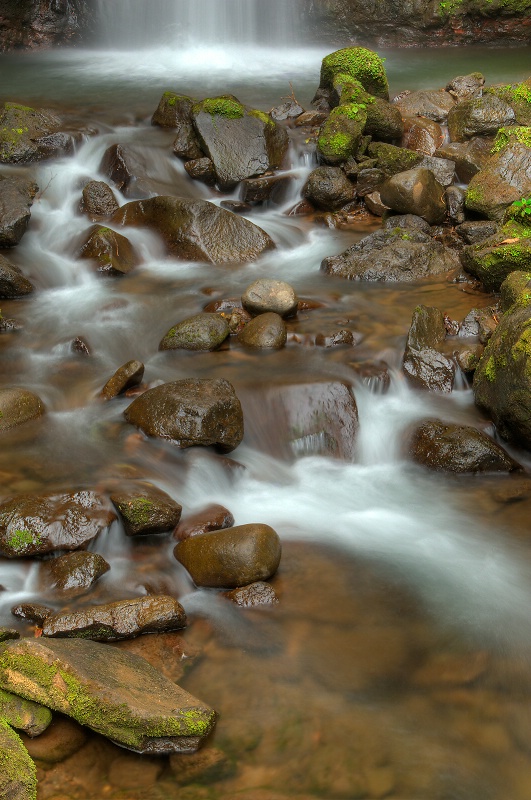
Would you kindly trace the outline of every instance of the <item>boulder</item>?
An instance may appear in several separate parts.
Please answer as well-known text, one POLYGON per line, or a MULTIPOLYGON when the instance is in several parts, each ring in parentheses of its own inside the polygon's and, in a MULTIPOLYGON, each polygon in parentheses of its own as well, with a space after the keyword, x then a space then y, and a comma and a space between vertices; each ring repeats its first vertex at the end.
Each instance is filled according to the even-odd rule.
POLYGON ((339 167, 323 166, 313 170, 308 177, 302 189, 302 196, 311 202, 316 208, 327 211, 334 211, 355 200, 356 196, 356 187, 339 167))
POLYGON ((511 220, 500 227, 495 234, 475 244, 465 246, 461 253, 461 261, 465 269, 480 280, 488 291, 498 291, 501 285, 511 272, 518 270, 524 270, 531 269, 531 223, 521 223, 511 220))
POLYGON ((267 605, 269 606, 278 604, 279 600, 272 586, 268 583, 262 581, 258 581, 243 587, 240 587, 224 593, 225 597, 237 605, 246 608, 267 605))
POLYGON ((433 156, 425 156, 419 164, 418 166, 425 168, 431 171, 438 182, 444 187, 449 187, 454 183, 455 175, 455 162, 449 159, 446 159, 433 156))
POLYGON ((39 188, 36 183, 23 177, 0 175, 0 247, 11 247, 17 245, 26 231, 31 216, 30 209, 34 198, 39 188))
POLYGON ((234 526, 234 518, 231 512, 223 506, 216 504, 211 504, 202 510, 192 515, 186 517, 177 527, 174 532, 174 538, 180 541, 189 537, 215 530, 220 530, 234 526))
POLYGON ((480 72, 475 72, 464 76, 458 76, 450 81, 445 88, 445 91, 449 92, 458 102, 476 97, 481 95, 482 89, 485 82, 484 76, 480 72))
POLYGON ((379 189, 382 201, 390 208, 400 213, 419 215, 431 224, 436 224, 444 221, 446 213, 446 206, 444 200, 444 190, 431 171, 423 167, 417 167, 405 172, 399 173, 389 178, 379 189))
POLYGON ((180 521, 182 506, 166 493, 149 483, 139 483, 128 489, 113 493, 110 497, 118 512, 123 523, 125 532, 128 536, 147 535, 163 533, 174 529, 180 521))
POLYGON ((483 432, 473 427, 451 423, 444 423, 436 419, 424 421, 413 433, 409 443, 409 452, 414 461, 434 470, 461 474, 493 472, 511 472, 522 468, 499 445, 483 432))
POLYGON ((97 273, 113 276, 118 276, 127 274, 139 263, 131 244, 128 239, 110 228, 94 225, 84 235, 85 241, 78 253, 79 258, 95 262, 97 273))
POLYGON ((99 167, 100 172, 110 179, 114 184, 127 198, 139 198, 152 196, 154 192, 147 175, 146 166, 143 156, 130 146, 115 144, 109 147, 105 152, 99 167))
POLYGON ((288 133, 264 112, 248 109, 241 104, 232 96, 228 95, 214 98, 208 98, 194 105, 192 109, 193 124, 202 150, 213 162, 219 186, 223 189, 230 189, 243 179, 261 175, 269 170, 281 167, 288 147, 288 133))
POLYGON ((453 142, 447 143, 437 149, 434 155, 440 158, 448 159, 454 162, 456 175, 459 181, 468 184, 475 174, 480 171, 486 163, 490 155, 493 142, 492 137, 474 137, 464 142, 453 142))
POLYGON ((134 400, 124 413, 126 421, 138 427, 147 435, 170 440, 179 447, 184 448, 196 445, 214 445, 223 452, 229 452, 237 447, 243 437, 243 416, 240 403, 231 384, 223 379, 183 379, 150 389, 134 400))
POLYGON ((17 267, 9 262, 7 259, 0 255, 0 299, 18 299, 31 294, 34 290, 33 284, 23 276, 21 270, 17 267))
POLYGON ((401 114, 398 108, 387 101, 376 97, 366 104, 366 122, 363 133, 371 136, 376 140, 386 142, 392 142, 401 139, 404 132, 404 126, 401 114))
POLYGON ((61 125, 60 119, 50 112, 40 109, 36 109, 7 101, 0 113, 0 163, 9 164, 23 164, 38 160, 42 157, 39 148, 39 138, 58 131, 61 125))
POLYGON ((401 97, 395 101, 396 105, 403 117, 424 117, 432 120, 436 122, 446 122, 449 112, 455 104, 455 99, 449 92, 442 90, 420 90, 401 97))
POLYGON ((456 253, 433 239, 430 235, 419 230, 410 230, 397 227, 376 231, 338 255, 326 258, 321 262, 321 270, 329 274, 353 280, 392 281, 417 281, 429 276, 446 273, 459 268, 459 259, 456 253))
POLYGON ((32 737, 38 736, 44 732, 52 721, 52 715, 48 708, 20 697, 0 688, 0 719, 4 720, 12 727, 18 730, 22 730, 27 734, 32 737))
POLYGON ((389 100, 389 89, 383 61, 375 52, 362 47, 347 47, 334 52, 326 56, 322 61, 319 88, 323 90, 332 90, 335 76, 343 75, 358 81, 367 92, 376 97, 380 97, 385 100, 389 100))
POLYGON ((445 193, 445 200, 449 219, 455 226, 465 222, 465 193, 460 187, 453 185, 447 187, 445 193))
POLYGON ((444 316, 438 308, 419 305, 415 308, 410 329, 408 335, 403 360, 403 367, 406 377, 411 384, 417 388, 446 392, 452 391, 456 368, 454 362, 440 351, 441 346, 444 342, 446 334, 444 316))
POLYGON ((110 565, 101 555, 90 552, 81 551, 70 553, 42 562, 39 567, 38 580, 39 585, 44 593, 55 597, 58 595, 65 598, 76 597, 85 594, 101 576, 110 570, 110 565))
POLYGON ((53 552, 57 550, 73 550, 82 548, 110 525, 115 516, 105 505, 99 496, 89 489, 63 493, 49 492, 33 495, 27 494, 5 500, 0 504, 0 550, 5 557, 12 558, 53 552))
POLYGON ((298 299, 292 286, 286 282, 267 278, 262 278, 255 281, 244 290, 241 298, 242 306, 251 314, 258 315, 268 312, 273 312, 284 318, 292 317, 297 313, 298 299))
POLYGON ((266 312, 254 318, 245 325, 238 335, 238 341, 247 347, 258 349, 280 349, 285 346, 287 338, 287 331, 286 326, 282 318, 279 314, 271 312, 266 312))
POLYGON ((511 272, 501 285, 500 292, 500 305, 503 312, 513 309, 513 307, 528 307, 531 303, 531 266, 529 271, 517 271, 511 272))
POLYGON ((497 233, 498 229, 498 225, 496 221, 486 220, 471 220, 460 224, 456 227, 456 231, 466 244, 476 244, 485 240, 497 233))
POLYGON ((174 153, 182 158, 189 159, 201 158, 202 154, 192 123, 192 109, 194 102, 190 97, 167 91, 162 96, 158 106, 151 119, 151 124, 157 126, 176 129, 176 137, 173 146, 174 153))
POLYGON ((380 170, 388 177, 401 172, 409 170, 419 165, 423 158, 422 154, 405 148, 382 142, 371 142, 368 147, 368 153, 370 157, 376 160, 375 166, 380 170))
MULTIPOLYGON (((149 753, 194 752, 210 732, 215 722, 215 712, 205 706, 160 673, 141 657, 93 641, 70 640, 45 640, 41 638, 4 643, 0 652, 0 686, 72 717, 82 724, 132 750, 149 753)), ((30 776, 31 770, 20 771, 30 776)))
POLYGON ((513 109, 503 100, 493 95, 485 95, 480 97, 464 100, 456 104, 450 111, 448 115, 448 128, 451 141, 461 142, 476 136, 484 136, 495 135, 501 127, 514 124, 515 116, 513 109))
POLYGON ((38 396, 31 392, 25 389, 17 387, 6 388, 0 389, 0 433, 7 431, 24 423, 41 417, 46 411, 44 404, 38 396))
POLYGON ((11 607, 11 613, 18 618, 34 623, 38 626, 41 626, 48 617, 54 613, 54 609, 48 606, 38 603, 21 603, 11 607))
POLYGON ((333 109, 320 129, 317 144, 318 156, 327 163, 333 165, 342 163, 357 152, 367 120, 367 116, 365 104, 350 103, 344 105, 340 105, 333 109))
POLYGON ((359 362, 349 362, 349 366, 354 372, 359 381, 370 390, 373 394, 386 394, 389 389, 391 384, 390 367, 385 361, 367 360, 359 362))
POLYGON ((109 219, 118 209, 119 205, 111 188, 104 181, 89 181, 82 190, 82 197, 80 203, 80 211, 88 216, 92 222, 97 222, 109 219))
POLYGON ((120 367, 111 377, 106 383, 102 389, 99 396, 105 400, 110 400, 116 397, 130 388, 141 385, 144 373, 144 364, 136 360, 131 360, 120 367))
POLYGON ((177 630, 186 627, 186 616, 183 608, 174 598, 162 595, 147 596, 84 608, 71 613, 58 612, 47 617, 42 628, 42 635, 46 637, 58 638, 74 638, 91 639, 95 641, 114 641, 133 638, 143 634, 177 630))
POLYGON ((293 120, 303 114, 304 110, 295 100, 288 98, 285 102, 273 108, 269 113, 272 118, 276 121, 293 120))
POLYGON ((270 175, 257 178, 251 178, 243 180, 241 184, 241 199, 243 203, 253 206, 265 203, 278 206, 284 203, 293 185, 293 176, 288 174, 281 174, 279 175, 270 175))
POLYGON ((187 160, 184 165, 185 170, 192 179, 200 181, 209 186, 213 186, 216 184, 217 178, 216 172, 213 161, 207 157, 199 157, 189 160, 187 160))
POLYGON ((0 717, 0 797, 10 800, 36 800, 37 782, 35 765, 24 746, 20 738, 4 719, 0 717))
POLYGON ((204 200, 191 200, 169 196, 159 196, 147 200, 128 203, 113 216, 112 222, 118 225, 129 225, 152 228, 161 235, 170 254, 187 260, 214 263, 223 263, 253 261, 265 251, 275 247, 274 242, 262 229, 247 220, 204 200))
POLYGON ((236 588, 257 581, 266 580, 274 575, 279 565, 281 556, 281 544, 277 533, 267 525, 257 523, 238 526, 223 530, 209 532, 182 540, 176 546, 174 552, 176 558, 187 569, 196 585, 201 586, 236 588))
POLYGON ((219 314, 202 312, 178 323, 169 330, 159 344, 159 350, 168 350, 183 349, 195 351, 213 351, 220 347, 229 335, 229 325, 226 319, 219 314))
POLYGON ((347 328, 332 328, 319 332, 315 337, 315 346, 328 348, 332 347, 345 346, 351 347, 357 345, 361 340, 361 335, 347 328))
POLYGON ((407 117, 403 122, 403 133, 401 146, 425 155, 432 156, 441 144, 444 138, 440 125, 432 120, 420 117, 407 117))
POLYGON ((515 113, 515 121, 517 125, 527 126, 531 126, 531 78, 527 78, 526 80, 519 83, 511 84, 504 84, 492 86, 484 90, 486 94, 491 94, 502 99, 509 104, 515 113))

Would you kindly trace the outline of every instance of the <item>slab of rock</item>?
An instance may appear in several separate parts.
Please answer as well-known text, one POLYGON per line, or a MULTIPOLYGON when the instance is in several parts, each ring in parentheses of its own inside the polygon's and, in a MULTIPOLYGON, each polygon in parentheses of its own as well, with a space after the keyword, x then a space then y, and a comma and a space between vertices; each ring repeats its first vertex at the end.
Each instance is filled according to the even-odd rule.
POLYGON ((150 228, 156 230, 162 237, 170 254, 190 261, 205 261, 211 263, 229 263, 255 260, 261 253, 275 247, 273 240, 260 228, 247 220, 204 200, 192 200, 168 196, 161 196, 142 201, 131 202, 122 207, 112 218, 112 222, 121 225, 130 225, 150 228))
POLYGON ((392 209, 402 214, 413 214, 424 218, 430 225, 440 223, 445 220, 446 208, 444 200, 444 189, 435 177, 432 171, 423 167, 417 167, 395 175, 388 179, 379 189, 382 202, 392 209))
POLYGON ((142 381, 144 373, 144 364, 137 360, 132 360, 121 366, 105 384, 100 393, 100 397, 105 400, 109 400, 114 398, 128 389, 140 385, 142 381))
POLYGON ((258 349, 280 349, 285 346, 287 338, 287 329, 282 317, 278 314, 271 312, 267 312, 255 317, 249 322, 245 326, 238 335, 238 340, 247 347, 258 349))
POLYGON ((196 585, 201 586, 234 588, 272 577, 278 568, 281 556, 281 546, 279 536, 270 526, 257 523, 238 526, 223 530, 213 531, 182 540, 176 546, 174 552, 176 558, 187 569, 196 585))
POLYGON ((35 800, 37 788, 36 768, 20 738, 4 719, 0 718, 0 797, 10 800, 35 800))
POLYGON ((83 189, 80 204, 80 211, 88 216, 92 222, 97 222, 108 219, 118 210, 119 205, 111 188, 104 181, 90 181, 83 189))
POLYGON ((220 347, 230 333, 228 321, 221 314, 203 312, 178 323, 168 331, 159 344, 159 350, 166 350, 183 349, 195 351, 213 351, 220 347))
POLYGON ((216 504, 211 504, 202 510, 183 519, 174 532, 174 538, 179 541, 208 531, 219 530, 234 526, 234 518, 231 512, 223 506, 216 504))
POLYGON ((12 727, 18 730, 22 730, 27 734, 32 737, 38 736, 45 731, 51 722, 52 715, 49 709, 41 705, 25 699, 0 688, 0 719, 4 720, 12 727))
POLYGON ((21 177, 0 175, 0 247, 12 247, 19 243, 27 228, 31 214, 30 209, 38 189, 37 183, 21 177))
POLYGON ((84 235, 85 241, 78 253, 79 258, 95 262, 97 266, 97 272, 107 275, 118 276, 127 274, 138 264, 138 260, 131 244, 127 238, 107 227, 93 226, 84 235))
POLYGON ((223 452, 229 452, 237 447, 243 437, 243 415, 240 403, 231 384, 223 379, 184 379, 156 387, 145 392, 139 397, 125 410, 124 415, 128 422, 138 427, 147 435, 168 439, 178 446, 184 448, 196 445, 214 445, 223 452))
POLYGON ((262 581, 258 581, 243 587, 240 587, 224 593, 225 597, 241 607, 252 607, 266 605, 275 605, 279 603, 278 598, 272 586, 268 583, 262 581))
POLYGON ((76 597, 86 593, 97 580, 110 569, 110 565, 101 555, 90 552, 80 551, 70 553, 42 562, 39 567, 38 581, 42 591, 46 594, 59 595, 63 597, 76 597))
POLYGON ((434 470, 463 474, 470 473, 503 472, 511 472, 522 469, 506 452, 487 435, 474 427, 442 422, 436 419, 424 421, 414 432, 409 443, 409 453, 415 461, 434 470))
POLYGON ((421 306, 416 307, 413 314, 412 322, 408 335, 403 361, 404 372, 408 381, 418 388, 447 392, 452 391, 456 368, 454 362, 445 355, 438 349, 444 342, 446 334, 444 316, 440 310, 434 307, 421 306))
POLYGON ((105 505, 97 494, 88 489, 64 493, 50 492, 32 495, 28 494, 8 499, 0 504, 0 550, 5 557, 12 558, 52 552, 58 550, 73 550, 82 548, 110 525, 116 516, 105 505))
POLYGON ((125 533, 130 536, 157 534, 172 530, 178 525, 183 507, 166 493, 149 483, 140 483, 133 486, 128 490, 124 490, 111 494, 111 500, 115 506, 123 522, 125 533))
POLYGON ((464 100, 456 104, 450 111, 448 115, 448 127, 451 141, 463 141, 476 136, 484 136, 495 135, 501 127, 515 123, 515 111, 503 100, 493 95, 486 94, 480 97, 464 100))
POLYGON ((32 283, 24 277, 20 269, 9 262, 7 259, 0 255, 0 299, 16 299, 24 297, 30 294, 34 291, 34 287, 32 283))
POLYGON ((17 387, 0 389, 0 433, 11 429, 24 423, 41 417, 46 411, 44 404, 38 396, 31 392, 25 389, 17 387))
POLYGON ((449 92, 442 90, 421 90, 416 92, 412 92, 404 96, 400 97, 396 104, 403 117, 413 117, 417 116, 424 117, 439 122, 445 122, 449 112, 455 104, 455 99, 449 92))
POLYGON ((86 607, 73 613, 58 613, 48 616, 42 626, 42 636, 55 638, 60 637, 91 639, 95 641, 114 641, 133 638, 143 634, 177 630, 186 627, 186 616, 183 608, 174 598, 163 595, 153 595, 96 606, 86 607))
POLYGON ((90 641, 70 640, 27 640, 5 643, 0 650, 0 686, 72 717, 82 724, 134 751, 150 753, 194 752, 212 729, 215 722, 215 713, 165 677, 139 656, 90 641))

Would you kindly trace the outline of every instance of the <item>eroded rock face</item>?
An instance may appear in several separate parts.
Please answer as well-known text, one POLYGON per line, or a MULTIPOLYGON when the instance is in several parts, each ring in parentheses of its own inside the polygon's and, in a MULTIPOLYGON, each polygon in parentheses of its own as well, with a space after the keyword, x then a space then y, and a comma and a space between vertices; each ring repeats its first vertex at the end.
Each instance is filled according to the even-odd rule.
POLYGON ((196 445, 214 445, 223 452, 231 452, 243 439, 243 416, 240 403, 231 384, 224 379, 185 379, 156 387, 147 391, 135 400, 124 412, 126 420, 141 429, 145 434, 171 440, 177 446, 184 448, 196 445))
POLYGON ((91 5, 84 0, 58 0, 54 2, 23 2, 19 0, 8 0, 2 4, 2 27, 0 31, 0 52, 23 48, 39 48, 76 42, 85 31, 92 14, 91 5))
POLYGON ((87 490, 80 490, 75 492, 65 493, 50 492, 37 495, 22 495, 6 500, 0 504, 0 550, 5 557, 11 558, 52 552, 58 550, 74 550, 82 548, 93 539, 111 523, 115 516, 94 492, 87 490))
POLYGON ((249 261, 255 260, 261 253, 275 247, 271 238, 261 228, 246 220, 207 201, 199 200, 192 201, 187 199, 169 196, 159 196, 142 201, 134 201, 123 206, 112 218, 112 222, 121 225, 130 225, 150 228, 160 233, 170 254, 190 261, 205 261, 211 263, 223 263, 249 261))
POLYGON ((142 658, 133 654, 90 641, 60 640, 41 640, 21 640, 4 644, 0 651, 0 683, 2 687, 68 715, 126 748, 139 752, 153 753, 194 752, 214 726, 215 712, 194 698, 156 670, 142 658))
POLYGON ((12 387, 10 388, 0 389, 0 433, 7 431, 24 423, 41 417, 46 411, 44 404, 38 396, 28 390, 18 387, 12 387))
POLYGON ((125 531, 128 536, 147 535, 162 533, 174 529, 180 521, 182 506, 166 493, 149 483, 139 483, 129 488, 112 494, 111 500, 117 509, 123 522, 125 531))
POLYGON ((21 177, 0 175, 0 247, 12 247, 19 243, 27 228, 31 216, 30 209, 38 189, 37 184, 32 181, 21 177))

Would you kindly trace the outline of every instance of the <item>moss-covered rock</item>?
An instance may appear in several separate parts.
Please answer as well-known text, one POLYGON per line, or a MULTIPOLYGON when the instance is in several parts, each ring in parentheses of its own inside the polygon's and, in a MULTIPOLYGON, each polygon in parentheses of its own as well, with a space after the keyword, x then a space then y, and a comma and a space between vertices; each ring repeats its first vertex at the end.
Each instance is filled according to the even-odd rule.
POLYGON ((388 176, 390 176, 413 168, 419 165, 423 158, 423 154, 387 143, 377 142, 371 142, 368 147, 368 152, 370 156, 376 159, 376 166, 388 176))
POLYGON ((466 246, 461 253, 461 260, 465 269, 480 280, 488 291, 498 291, 502 283, 511 272, 531 270, 531 224, 520 224, 514 221, 508 221, 492 236, 476 244, 466 246))
POLYGON ((218 349, 229 335, 229 325, 226 319, 219 314, 211 313, 199 313, 176 324, 168 331, 159 344, 159 350, 168 350, 183 349, 197 351, 210 351, 218 349))
POLYGON ((31 736, 37 736, 44 732, 53 719, 50 710, 44 706, 25 699, 0 688, 0 719, 4 719, 10 726, 18 730, 21 730, 31 736))
POLYGON ((36 800, 37 781, 35 765, 24 746, 20 738, 4 719, 0 716, 0 796, 9 800, 36 800))
POLYGON ((318 154, 327 163, 333 165, 341 163, 356 153, 367 119, 367 114, 365 104, 348 103, 334 108, 327 119, 321 127, 317 143, 318 154))
POLYGON ((36 109, 7 101, 0 113, 0 162, 7 164, 22 164, 37 160, 41 157, 38 140, 59 130, 61 122, 56 116, 47 111, 36 109))
POLYGON ((259 315, 248 322, 238 335, 238 341, 247 347, 258 349, 280 349, 285 346, 287 338, 287 330, 286 325, 282 318, 279 314, 272 312, 267 312, 259 315))
POLYGON ((362 85, 364 89, 372 95, 389 100, 389 89, 383 61, 375 52, 362 47, 351 47, 338 50, 328 55, 323 59, 321 67, 320 84, 320 89, 332 89, 335 75, 347 75, 356 80, 362 85))
POLYGON ((79 251, 79 258, 90 261, 95 263, 97 272, 106 275, 116 276, 128 274, 138 264, 138 260, 131 244, 128 239, 110 228, 95 225, 84 234, 85 241, 79 251))
POLYGON ((448 128, 451 141, 462 141, 477 136, 487 136, 496 134, 501 127, 513 124, 515 120, 515 113, 511 106, 502 99, 493 95, 487 95, 461 101, 453 106, 448 115, 448 128))
POLYGON ((515 113, 515 120, 518 125, 527 126, 531 126, 531 77, 519 83, 499 85, 490 87, 484 90, 485 94, 492 94, 502 99, 510 105, 515 113))
POLYGON ((112 494, 111 499, 119 513, 123 523, 125 532, 128 536, 147 535, 162 533, 175 529, 179 522, 183 507, 167 494, 152 484, 143 482, 121 490, 112 494))
POLYGON ((503 313, 512 309, 528 307, 531 305, 531 265, 529 271, 517 271, 511 272, 503 282, 500 289, 500 306, 503 313))

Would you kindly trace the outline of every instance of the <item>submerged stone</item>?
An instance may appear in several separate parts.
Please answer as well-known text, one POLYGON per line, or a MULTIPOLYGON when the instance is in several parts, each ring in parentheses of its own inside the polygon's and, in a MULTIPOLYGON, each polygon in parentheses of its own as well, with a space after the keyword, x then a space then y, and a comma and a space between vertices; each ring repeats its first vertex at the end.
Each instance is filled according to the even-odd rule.
POLYGON ((8 388, 0 389, 0 433, 11 429, 24 423, 41 417, 46 411, 44 404, 38 396, 27 390, 19 387, 8 388))

